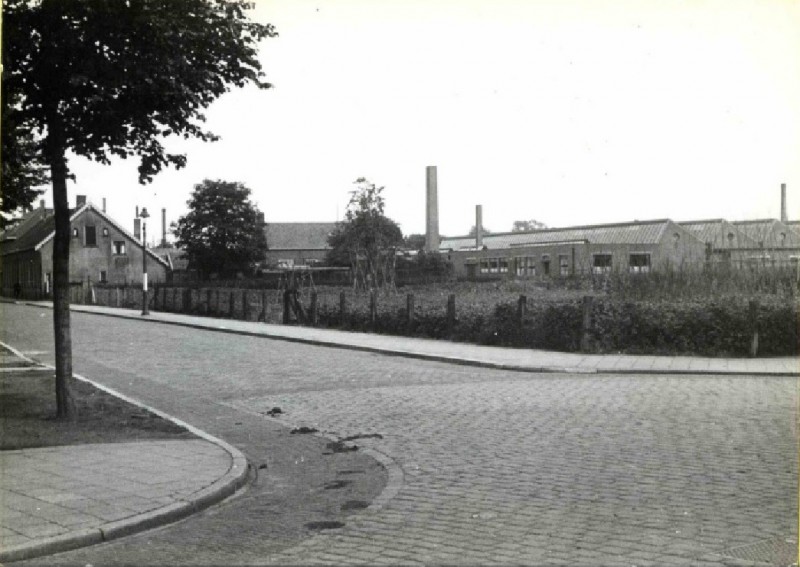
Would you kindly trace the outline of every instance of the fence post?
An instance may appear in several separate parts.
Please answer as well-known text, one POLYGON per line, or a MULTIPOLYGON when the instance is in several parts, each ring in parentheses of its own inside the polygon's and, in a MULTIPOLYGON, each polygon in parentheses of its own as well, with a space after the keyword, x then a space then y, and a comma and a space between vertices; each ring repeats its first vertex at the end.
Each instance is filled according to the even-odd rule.
POLYGON ((409 327, 412 323, 414 317, 415 301, 414 295, 409 293, 407 296, 406 319, 406 322, 409 327))
POLYGON ((377 316, 377 310, 376 293, 374 288, 370 290, 369 309, 370 325, 373 326, 376 324, 377 316))
POLYGON ((177 313, 178 311, 179 313, 177 300, 178 294, 178 288, 177 286, 172 288, 172 301, 173 311, 177 313))
POLYGON ((318 294, 316 290, 312 290, 310 294, 310 311, 309 316, 311 324, 315 327, 318 323, 318 294))
POLYGON ((758 353, 759 341, 759 325, 758 320, 759 302, 756 298, 749 301, 749 318, 752 328, 752 333, 750 345, 750 357, 756 357, 758 353))
POLYGON ((283 290, 283 309, 282 320, 283 324, 288 324, 290 321, 290 292, 288 288, 283 290))
POLYGON ((167 284, 166 284, 161 288, 162 292, 162 302, 161 300, 162 307, 162 311, 168 311, 167 306, 167 284))
POLYGON ((525 295, 520 295, 518 300, 517 311, 517 321, 520 326, 524 325, 524 320, 526 313, 527 303, 527 299, 525 295))
POLYGON ((591 316, 593 301, 593 296, 584 296, 582 303, 582 324, 580 344, 580 350, 583 352, 587 352, 590 347, 590 343, 591 339, 590 335, 591 325, 591 316))
POLYGON ((339 300, 339 320, 340 326, 344 326, 345 322, 346 314, 346 296, 344 291, 341 290, 339 300))
POLYGON ((235 317, 235 294, 233 288, 230 288, 229 295, 228 317, 232 319, 235 317))
POLYGON ((120 289, 119 287, 115 287, 115 307, 120 307, 120 289))
POLYGON ((455 325, 456 317, 456 298, 455 294, 451 294, 448 296, 447 307, 447 322, 448 326, 452 331, 452 327, 455 325))
POLYGON ((191 287, 187 287, 184 292, 186 301, 185 302, 186 306, 185 311, 187 313, 191 313, 192 307, 192 291, 191 287))
POLYGON ((267 323, 267 290, 263 288, 261 296, 261 312, 259 316, 258 320, 267 323))
POLYGON ((220 294, 220 290, 218 287, 215 291, 215 313, 217 317, 221 316, 221 311, 220 294))
POLYGON ((206 291, 206 315, 211 315, 212 313, 212 303, 211 301, 212 291, 209 287, 206 291))

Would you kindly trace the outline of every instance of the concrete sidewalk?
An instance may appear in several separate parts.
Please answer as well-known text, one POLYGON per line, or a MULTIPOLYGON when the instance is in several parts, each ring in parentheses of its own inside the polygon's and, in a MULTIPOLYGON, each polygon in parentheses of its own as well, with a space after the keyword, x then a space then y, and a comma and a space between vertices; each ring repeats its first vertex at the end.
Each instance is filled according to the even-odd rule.
MULTIPOLYGON (((538 350, 485 346, 436 340, 342 331, 296 326, 280 325, 159 312, 153 312, 144 318, 138 310, 82 305, 72 305, 73 311, 232 333, 372 352, 384 354, 492 368, 537 372, 668 374, 705 374, 787 376, 800 375, 800 360, 794 357, 746 358, 726 358, 608 354, 595 355, 538 350)), ((24 302, 28 304, 51 308, 51 302, 24 302)))
MULTIPOLYGON (((177 520, 202 509, 229 496, 247 480, 247 463, 245 457, 235 448, 191 427, 186 427, 202 438, 189 440, 157 440, 134 442, 92 444, 0 451, 0 563, 37 557, 106 541, 177 520)), ((47 369, 11 349, 13 354, 0 356, 0 372, 19 375, 35 369, 47 369)))

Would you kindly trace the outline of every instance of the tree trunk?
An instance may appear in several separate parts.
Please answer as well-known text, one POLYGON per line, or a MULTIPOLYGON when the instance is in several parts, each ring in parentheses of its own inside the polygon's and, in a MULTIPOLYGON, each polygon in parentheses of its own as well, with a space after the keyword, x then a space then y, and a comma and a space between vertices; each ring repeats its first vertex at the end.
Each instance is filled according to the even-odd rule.
POLYGON ((72 375, 71 331, 70 316, 69 274, 70 230, 70 215, 67 192, 67 170, 63 147, 59 143, 60 124, 53 125, 50 133, 51 143, 49 157, 53 189, 53 196, 55 219, 55 231, 53 249, 53 309, 56 374, 55 378, 57 417, 62 419, 73 418, 75 414, 74 403, 71 396, 68 382, 72 375))

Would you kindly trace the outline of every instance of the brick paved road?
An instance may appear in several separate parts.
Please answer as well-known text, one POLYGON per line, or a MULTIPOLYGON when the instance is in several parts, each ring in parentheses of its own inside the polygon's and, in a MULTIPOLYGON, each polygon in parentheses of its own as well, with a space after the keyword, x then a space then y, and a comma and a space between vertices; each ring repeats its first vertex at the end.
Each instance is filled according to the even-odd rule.
MULTIPOLYGON (((776 561, 769 553, 797 537, 797 379, 658 376, 535 375, 456 366, 74 314, 76 370, 134 395, 160 398, 157 405, 215 433, 231 441, 236 428, 219 431, 221 418, 242 420, 246 428, 269 427, 269 419, 254 414, 278 405, 286 412, 281 419, 343 435, 381 434, 354 441, 389 455, 401 466, 404 482, 398 493, 379 510, 369 510, 344 518, 344 528, 318 533, 287 531, 284 545, 266 544, 273 520, 258 539, 258 527, 248 529, 240 540, 231 528, 216 532, 214 523, 244 515, 248 526, 267 510, 250 511, 247 499, 158 532, 55 557, 53 562, 107 563, 162 562, 288 563, 611 564, 749 564, 730 556, 747 557, 747 546, 761 543, 761 559, 776 561), (142 555, 145 543, 154 554, 142 555)), ((25 348, 47 350, 47 341, 35 336, 41 310, 5 307, 9 321, 19 316, 37 324, 11 325, 1 333, 6 341, 25 348)), ((254 449, 244 439, 237 439, 246 454, 254 449)), ((338 492, 317 490, 317 496, 338 492)))

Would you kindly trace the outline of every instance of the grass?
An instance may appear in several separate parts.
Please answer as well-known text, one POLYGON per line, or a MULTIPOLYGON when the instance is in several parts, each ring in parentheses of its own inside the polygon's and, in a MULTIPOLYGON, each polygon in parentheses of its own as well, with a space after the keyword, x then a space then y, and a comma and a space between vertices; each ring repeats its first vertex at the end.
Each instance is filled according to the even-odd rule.
MULTIPOLYGON (((183 428, 148 411, 128 403, 85 382, 73 379, 69 381, 78 414, 73 421, 56 419, 54 375, 52 370, 42 369, 19 371, 7 369, 0 373, 0 450, 4 450, 97 443, 111 443, 142 440, 165 439, 191 439, 196 437, 183 428)), ((0 345, 0 352, 4 367, 22 367, 18 360, 10 359, 10 353, 0 345)))

